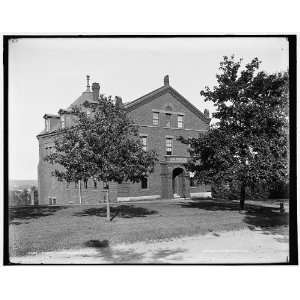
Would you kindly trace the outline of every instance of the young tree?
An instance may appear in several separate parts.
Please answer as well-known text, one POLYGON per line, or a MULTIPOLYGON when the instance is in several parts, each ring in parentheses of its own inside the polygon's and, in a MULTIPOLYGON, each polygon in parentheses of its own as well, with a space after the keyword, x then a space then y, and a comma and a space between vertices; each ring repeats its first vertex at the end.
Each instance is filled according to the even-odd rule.
POLYGON ((218 185, 225 184, 234 184, 240 187, 240 208, 244 210, 245 188, 263 184, 273 185, 281 181, 287 181, 287 116, 288 94, 288 73, 268 74, 259 70, 260 62, 256 57, 241 70, 241 64, 242 60, 236 61, 233 56, 229 58, 225 56, 220 65, 220 72, 217 76, 217 85, 212 88, 206 87, 200 93, 206 101, 212 101, 217 110, 212 116, 219 121, 210 128, 207 134, 188 140, 180 139, 185 143, 190 144, 191 161, 188 165, 189 170, 194 172, 197 180, 218 185))
MULTIPOLYGON (((86 102, 83 107, 77 107, 73 109, 72 113, 76 118, 76 122, 72 127, 60 130, 58 137, 55 142, 55 152, 46 157, 46 160, 53 164, 58 166, 53 173, 59 180, 63 180, 68 182, 85 180, 92 178, 95 180, 104 182, 108 188, 111 181, 119 183, 130 181, 131 182, 140 182, 143 177, 147 177, 154 169, 155 162, 157 161, 157 155, 154 150, 144 151, 139 138, 138 127, 130 120, 122 106, 112 101, 111 97, 106 97, 101 95, 96 104, 86 102)), ((107 197, 107 217, 110 221, 109 197, 107 197)))

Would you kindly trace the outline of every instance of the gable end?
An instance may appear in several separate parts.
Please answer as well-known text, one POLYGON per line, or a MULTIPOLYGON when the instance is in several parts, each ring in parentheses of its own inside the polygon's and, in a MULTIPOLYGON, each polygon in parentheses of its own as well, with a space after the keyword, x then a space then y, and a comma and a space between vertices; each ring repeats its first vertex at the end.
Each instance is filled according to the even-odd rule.
POLYGON ((173 88, 170 86, 164 86, 139 98, 133 101, 126 104, 125 105, 125 109, 129 112, 133 111, 134 110, 140 106, 150 102, 154 99, 159 97, 169 92, 169 93, 183 105, 186 107, 195 114, 203 121, 208 124, 209 124, 211 119, 210 118, 206 118, 203 113, 192 104, 178 92, 173 88))

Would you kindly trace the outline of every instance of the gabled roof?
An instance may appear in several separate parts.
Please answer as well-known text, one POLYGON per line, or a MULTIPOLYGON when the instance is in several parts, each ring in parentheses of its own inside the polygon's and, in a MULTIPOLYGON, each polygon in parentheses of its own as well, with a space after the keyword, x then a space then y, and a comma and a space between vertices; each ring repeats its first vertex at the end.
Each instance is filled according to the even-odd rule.
POLYGON ((164 94, 169 93, 175 98, 183 105, 198 116, 198 117, 206 123, 209 124, 209 123, 211 119, 210 118, 206 118, 203 113, 192 104, 184 97, 177 91, 172 87, 169 85, 165 85, 139 98, 128 103, 124 103, 124 108, 128 111, 132 111, 138 107, 149 102, 158 97, 164 94))

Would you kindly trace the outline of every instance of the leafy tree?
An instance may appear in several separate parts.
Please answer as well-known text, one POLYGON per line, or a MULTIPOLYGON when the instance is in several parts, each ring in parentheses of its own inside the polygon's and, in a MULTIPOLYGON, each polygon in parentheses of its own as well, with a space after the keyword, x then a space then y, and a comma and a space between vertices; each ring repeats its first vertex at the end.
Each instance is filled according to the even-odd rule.
POLYGON ((288 73, 267 74, 263 71, 258 71, 260 62, 256 57, 241 70, 242 59, 236 61, 232 55, 229 59, 226 55, 220 65, 220 72, 217 76, 217 85, 212 88, 206 87, 200 93, 206 101, 212 101, 217 110, 212 116, 217 119, 217 123, 211 126, 207 134, 187 140, 181 138, 182 142, 190 144, 191 160, 187 166, 190 171, 195 173, 195 178, 200 182, 212 183, 218 185, 238 185, 240 190, 240 208, 244 210, 245 194, 245 188, 257 185, 274 185, 279 182, 286 181, 287 177, 287 116, 288 94, 288 73))
MULTIPOLYGON (((111 181, 119 183, 126 182, 139 182, 153 171, 157 156, 156 152, 152 150, 148 151, 144 151, 139 138, 138 127, 130 120, 122 106, 114 102, 111 98, 101 95, 96 104, 86 102, 82 107, 75 107, 72 112, 76 120, 73 126, 65 129, 61 129, 55 143, 55 152, 46 157, 46 160, 57 167, 53 173, 59 180, 69 182, 85 181, 92 177, 95 180, 104 182, 108 188, 111 181)), ((107 218, 110 220, 109 200, 107 196, 107 218)))

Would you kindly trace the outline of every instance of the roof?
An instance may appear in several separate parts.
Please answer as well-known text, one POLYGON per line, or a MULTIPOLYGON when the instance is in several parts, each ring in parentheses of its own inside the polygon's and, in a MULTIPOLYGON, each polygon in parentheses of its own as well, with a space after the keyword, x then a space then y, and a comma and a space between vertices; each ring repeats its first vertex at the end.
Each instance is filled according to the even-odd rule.
POLYGON ((205 122, 209 124, 209 123, 211 119, 206 117, 205 116, 201 111, 192 104, 184 97, 177 91, 172 87, 169 85, 165 85, 145 95, 130 102, 124 104, 124 108, 129 111, 132 111, 141 105, 142 105, 149 102, 158 97, 164 94, 169 93, 175 97, 179 102, 193 112, 201 119, 205 122))
MULTIPOLYGON (((132 111, 138 107, 153 100, 154 99, 164 94, 169 93, 175 98, 183 105, 193 112, 202 120, 209 125, 211 119, 206 117, 203 113, 172 87, 169 84, 169 80, 168 78, 164 85, 148 93, 147 94, 132 101, 124 104, 124 108, 128 111, 132 111)), ((81 105, 87 101, 88 103, 98 103, 94 100, 93 93, 90 89, 89 84, 86 89, 66 110, 62 109, 59 110, 59 114, 64 113, 70 112, 73 107, 81 105)), ((45 114, 43 118, 59 118, 59 115, 49 114, 45 114)), ((52 128, 51 132, 48 132, 44 129, 38 136, 40 135, 52 133, 58 128, 58 124, 56 128, 52 128)))
POLYGON ((93 94, 94 93, 90 91, 86 91, 82 93, 80 97, 75 100, 67 109, 67 110, 72 108, 76 106, 82 105, 85 102, 96 103, 98 102, 94 101, 93 94))
POLYGON ((46 114, 42 117, 45 119, 50 118, 61 118, 57 115, 51 114, 46 114))

